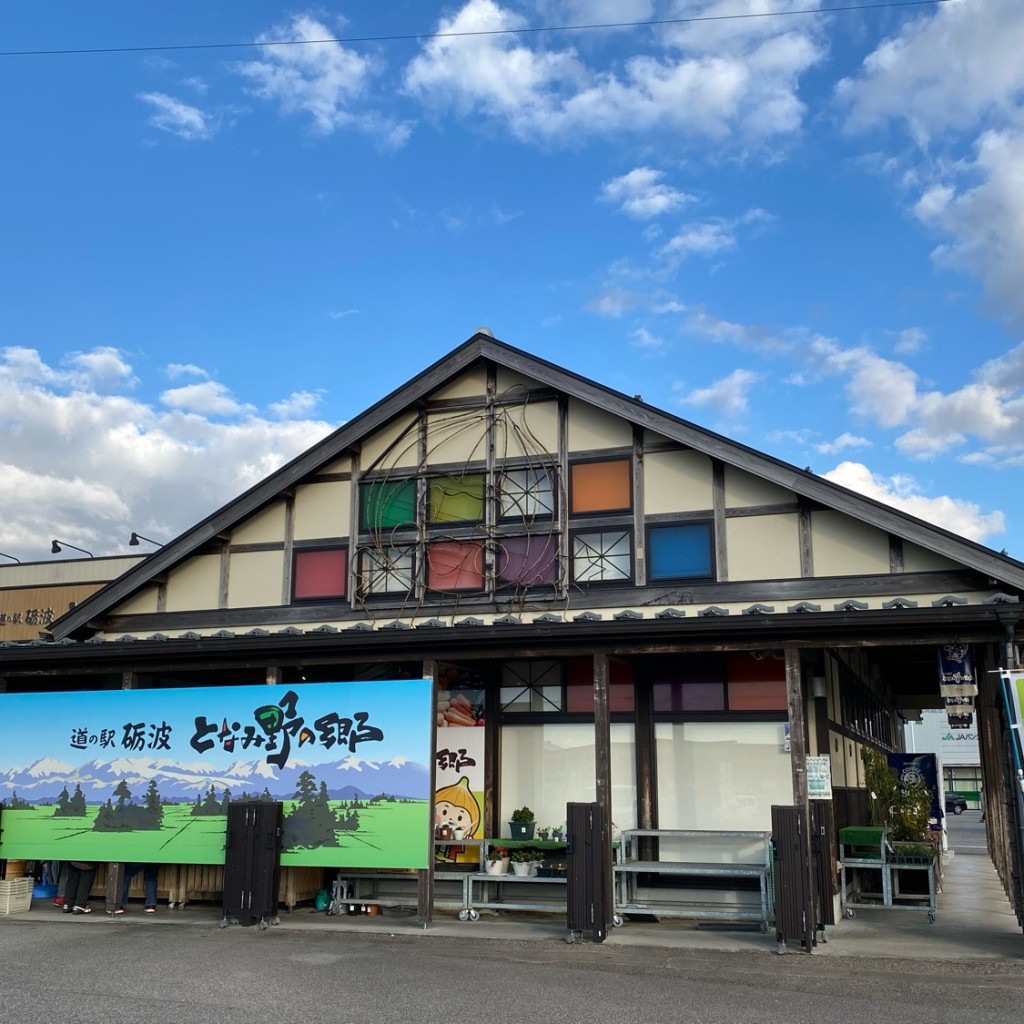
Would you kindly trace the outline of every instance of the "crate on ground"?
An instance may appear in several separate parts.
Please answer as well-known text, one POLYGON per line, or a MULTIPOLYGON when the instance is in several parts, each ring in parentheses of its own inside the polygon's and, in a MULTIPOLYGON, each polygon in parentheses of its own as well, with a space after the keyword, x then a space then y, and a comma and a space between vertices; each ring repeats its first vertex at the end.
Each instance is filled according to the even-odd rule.
POLYGON ((0 881, 0 915, 8 915, 27 911, 30 909, 34 882, 32 878, 21 878, 9 879, 0 881))

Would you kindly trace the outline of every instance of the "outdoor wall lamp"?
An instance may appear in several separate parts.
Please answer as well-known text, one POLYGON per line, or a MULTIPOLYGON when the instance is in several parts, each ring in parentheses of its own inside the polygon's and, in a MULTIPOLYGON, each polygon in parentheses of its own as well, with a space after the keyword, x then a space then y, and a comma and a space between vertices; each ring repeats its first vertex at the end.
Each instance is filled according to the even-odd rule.
POLYGON ((0 552, 0 556, 5 557, 11 559, 15 562, 21 564, 21 560, 14 556, 7 554, 3 552, 0 552))
POLYGON ((164 545, 151 539, 132 531, 129 542, 129 546, 138 546, 142 540, 159 547, 163 547, 164 545))
POLYGON ((66 542, 61 542, 56 539, 53 539, 51 547, 51 554, 61 553, 63 547, 66 547, 76 551, 79 551, 87 555, 91 558, 95 557, 93 553, 91 552, 66 542))

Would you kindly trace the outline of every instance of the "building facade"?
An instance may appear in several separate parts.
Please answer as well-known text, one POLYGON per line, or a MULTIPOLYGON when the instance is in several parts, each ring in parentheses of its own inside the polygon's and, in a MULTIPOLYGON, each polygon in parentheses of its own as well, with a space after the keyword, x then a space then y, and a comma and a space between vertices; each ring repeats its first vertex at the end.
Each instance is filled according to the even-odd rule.
MULTIPOLYGON (((146 688, 432 677, 437 684, 436 750, 462 750, 470 728, 481 753, 482 835, 501 836, 513 808, 529 804, 544 825, 563 821, 566 801, 598 801, 618 828, 769 829, 772 805, 807 801, 806 757, 829 757, 837 826, 865 820, 862 748, 901 749, 905 717, 940 704, 936 647, 953 642, 970 644, 984 689, 988 670, 1014 662, 1024 565, 480 333, 261 483, 148 557, 52 623, 50 644, 0 643, 0 675, 7 690, 146 688)), ((1002 771, 994 745, 988 771, 1002 771)))

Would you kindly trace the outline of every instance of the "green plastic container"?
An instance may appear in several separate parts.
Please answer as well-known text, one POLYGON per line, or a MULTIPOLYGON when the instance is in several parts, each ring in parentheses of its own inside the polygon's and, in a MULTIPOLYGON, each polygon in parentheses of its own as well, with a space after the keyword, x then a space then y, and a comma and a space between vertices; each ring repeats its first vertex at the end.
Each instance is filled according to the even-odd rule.
POLYGON ((866 859, 881 859, 881 852, 884 839, 889 830, 883 827, 865 826, 849 826, 839 830, 839 838, 843 858, 866 859))

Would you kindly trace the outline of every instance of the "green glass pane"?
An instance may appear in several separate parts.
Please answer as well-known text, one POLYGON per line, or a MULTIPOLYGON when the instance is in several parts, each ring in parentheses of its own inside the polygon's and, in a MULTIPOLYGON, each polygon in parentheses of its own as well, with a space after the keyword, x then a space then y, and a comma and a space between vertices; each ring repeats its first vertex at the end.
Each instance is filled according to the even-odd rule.
POLYGON ((472 474, 459 479, 446 477, 431 480, 429 486, 429 521, 433 523, 472 522, 480 521, 483 517, 484 479, 483 474, 472 474))
POLYGON ((363 529, 389 529, 404 525, 412 525, 415 521, 415 509, 416 487, 414 480, 364 484, 361 488, 361 516, 363 529))

